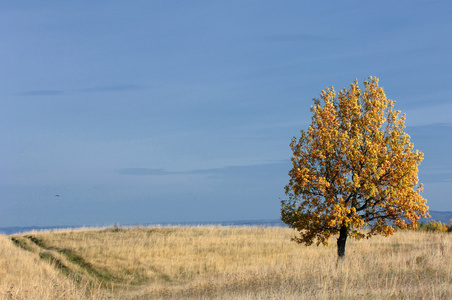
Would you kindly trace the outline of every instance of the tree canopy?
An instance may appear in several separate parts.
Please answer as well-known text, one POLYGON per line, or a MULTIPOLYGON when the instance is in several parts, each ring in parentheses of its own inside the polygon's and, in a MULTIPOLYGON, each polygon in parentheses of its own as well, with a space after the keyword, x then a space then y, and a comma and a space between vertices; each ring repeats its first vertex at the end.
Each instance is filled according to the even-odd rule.
POLYGON ((359 88, 357 80, 351 84, 349 89, 344 89, 336 93, 333 87, 328 88, 320 93, 321 100, 315 98, 312 108, 312 123, 306 131, 302 130, 300 139, 293 138, 290 145, 293 153, 292 161, 293 167, 289 172, 290 180, 284 191, 289 198, 281 201, 281 220, 299 232, 299 236, 294 237, 294 241, 310 245, 314 243, 328 245, 328 240, 331 236, 339 233, 337 244, 339 257, 345 256, 345 244, 348 236, 358 239, 378 234, 386 236, 393 234, 395 225, 402 228, 414 225, 422 217, 428 217, 426 201, 421 195, 422 187, 418 180, 418 167, 423 158, 423 153, 415 149, 408 134, 404 132, 405 126, 405 115, 394 109, 395 102, 387 98, 376 77, 370 77, 364 84, 364 91, 359 88))

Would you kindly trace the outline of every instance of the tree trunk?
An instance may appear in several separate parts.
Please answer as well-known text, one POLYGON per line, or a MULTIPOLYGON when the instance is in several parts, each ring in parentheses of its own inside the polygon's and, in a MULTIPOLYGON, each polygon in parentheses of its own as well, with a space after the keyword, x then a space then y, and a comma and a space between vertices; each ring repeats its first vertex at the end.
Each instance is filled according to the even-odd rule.
POLYGON ((337 240, 337 244, 338 258, 344 258, 345 256, 345 247, 348 234, 348 228, 344 226, 343 225, 340 229, 340 234, 338 239, 337 240))

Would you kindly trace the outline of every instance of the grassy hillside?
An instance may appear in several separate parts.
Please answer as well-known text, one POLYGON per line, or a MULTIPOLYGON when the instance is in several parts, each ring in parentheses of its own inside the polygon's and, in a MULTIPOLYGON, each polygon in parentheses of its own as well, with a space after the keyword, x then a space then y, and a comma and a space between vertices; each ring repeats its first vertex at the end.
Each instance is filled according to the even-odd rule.
POLYGON ((334 239, 331 247, 304 247, 290 241, 293 231, 287 228, 231 227, 151 227, 89 229, 36 232, 11 236, 0 236, 0 299, 106 299, 110 297, 122 299, 159 299, 163 298, 210 299, 384 299, 417 298, 452 299, 452 234, 403 231, 398 231, 392 238, 377 237, 357 242, 350 239, 346 251, 347 259, 337 265, 334 239))

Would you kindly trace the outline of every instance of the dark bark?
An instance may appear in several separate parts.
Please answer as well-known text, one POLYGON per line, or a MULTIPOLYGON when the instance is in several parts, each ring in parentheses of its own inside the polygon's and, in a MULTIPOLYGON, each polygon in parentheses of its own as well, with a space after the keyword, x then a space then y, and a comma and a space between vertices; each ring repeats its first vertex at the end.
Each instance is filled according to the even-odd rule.
POLYGON ((340 258, 344 258, 345 256, 345 247, 348 234, 348 228, 344 226, 343 225, 340 229, 340 234, 338 239, 337 240, 337 245, 338 257, 340 258))

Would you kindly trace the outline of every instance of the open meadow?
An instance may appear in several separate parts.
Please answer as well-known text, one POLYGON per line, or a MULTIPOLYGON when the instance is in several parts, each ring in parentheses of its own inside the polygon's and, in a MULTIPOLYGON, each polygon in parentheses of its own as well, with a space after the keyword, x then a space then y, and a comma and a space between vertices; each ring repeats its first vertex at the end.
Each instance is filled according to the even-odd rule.
POLYGON ((265 227, 233 227, 199 226, 195 227, 121 227, 33 232, 8 236, 0 235, 0 299, 452 299, 452 234, 411 231, 399 231, 387 238, 379 236, 360 241, 347 240, 346 259, 337 263, 335 239, 330 240, 331 247, 301 246, 289 240, 296 232, 287 228, 265 227))

